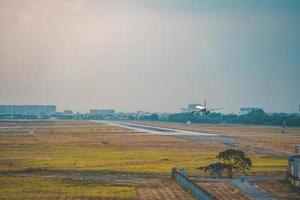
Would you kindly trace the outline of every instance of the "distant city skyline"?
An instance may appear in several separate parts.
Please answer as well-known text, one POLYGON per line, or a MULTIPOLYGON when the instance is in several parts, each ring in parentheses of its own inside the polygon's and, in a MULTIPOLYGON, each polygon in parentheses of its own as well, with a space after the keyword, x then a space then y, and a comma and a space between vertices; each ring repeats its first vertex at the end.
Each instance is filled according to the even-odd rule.
MULTIPOLYGON (((196 104, 191 104, 185 105, 189 107, 183 107, 179 109, 180 110, 174 112, 158 111, 148 111, 140 109, 139 110, 131 111, 124 111, 116 110, 113 107, 109 108, 99 107, 89 108, 88 110, 84 110, 80 111, 77 109, 73 109, 63 108, 57 109, 59 106, 52 104, 53 105, 31 104, 0 104, 0 113, 5 114, 25 114, 28 112, 25 110, 35 110, 38 112, 42 113, 41 109, 42 110, 52 110, 52 111, 53 113, 58 112, 66 112, 70 113, 70 112, 74 113, 74 114, 78 112, 81 113, 94 113, 101 112, 106 113, 104 112, 113 113, 123 113, 121 112, 130 113, 146 112, 151 113, 184 113, 182 112, 192 113, 194 109, 194 106, 198 105, 196 104), (190 107, 192 106, 193 108, 190 107)), ((209 112, 224 113, 237 113, 235 114, 242 113, 250 112, 253 110, 259 110, 261 109, 265 111, 263 107, 240 107, 238 111, 236 112, 222 112, 223 108, 213 108, 211 109, 213 110, 209 112)), ((289 113, 299 113, 300 109, 300 105, 299 104, 297 112, 291 111, 292 112, 286 111, 280 111, 278 112, 289 113)), ((274 111, 266 111, 270 113, 276 112, 274 111)))
POLYGON ((53 104, 58 106, 58 110, 70 109, 74 111, 86 112, 93 108, 114 109, 118 111, 133 112, 140 110, 152 112, 180 112, 180 108, 192 103, 202 103, 206 99, 209 107, 224 107, 224 113, 237 112, 242 107, 262 107, 268 112, 298 112, 300 101, 300 0, 246 0, 242 1, 238 0, 126 0, 43 0, 1 0, 0 5, 0 104, 53 104))

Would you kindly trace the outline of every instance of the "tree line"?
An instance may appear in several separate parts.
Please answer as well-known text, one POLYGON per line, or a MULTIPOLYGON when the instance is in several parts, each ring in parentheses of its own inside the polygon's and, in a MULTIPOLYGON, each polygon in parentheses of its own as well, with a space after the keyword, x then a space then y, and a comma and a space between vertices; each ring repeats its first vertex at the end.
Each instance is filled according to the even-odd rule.
POLYGON ((279 113, 269 114, 262 111, 255 111, 250 113, 242 115, 230 114, 210 113, 206 115, 195 115, 191 113, 179 113, 170 115, 166 118, 160 120, 171 122, 177 122, 184 123, 188 122, 195 123, 207 123, 218 124, 223 123, 236 124, 255 125, 259 125, 290 126, 300 126, 300 114, 293 114, 279 113))

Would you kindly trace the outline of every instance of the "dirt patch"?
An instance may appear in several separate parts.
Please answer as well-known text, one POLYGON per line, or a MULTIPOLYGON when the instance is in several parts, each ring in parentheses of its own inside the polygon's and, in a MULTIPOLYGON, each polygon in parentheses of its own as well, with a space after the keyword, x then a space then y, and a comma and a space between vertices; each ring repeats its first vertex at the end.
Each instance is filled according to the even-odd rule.
POLYGON ((264 190, 268 192, 277 198, 283 200, 299 200, 300 198, 300 188, 296 188, 286 183, 286 184, 280 181, 270 181, 268 182, 261 182, 255 183, 255 185, 264 190))
POLYGON ((237 188, 228 183, 224 182, 208 182, 204 183, 198 183, 200 186, 201 187, 207 191, 212 195, 218 200, 227 200, 231 199, 238 200, 249 200, 249 198, 247 197, 237 188))
POLYGON ((168 199, 169 200, 194 200, 194 199, 189 193, 182 189, 179 185, 172 181, 167 179, 149 179, 140 184, 136 189, 137 193, 137 199, 140 200, 154 200, 152 199, 160 200, 164 200, 168 199))

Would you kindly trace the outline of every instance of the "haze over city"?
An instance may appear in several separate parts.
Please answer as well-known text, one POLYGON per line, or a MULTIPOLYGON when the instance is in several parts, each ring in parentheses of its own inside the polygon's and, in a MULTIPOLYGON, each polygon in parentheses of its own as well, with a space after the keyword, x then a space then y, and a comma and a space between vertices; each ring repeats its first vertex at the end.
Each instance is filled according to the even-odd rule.
POLYGON ((81 111, 86 111, 91 108, 114 108, 120 111, 134 111, 138 110, 176 112, 189 103, 201 103, 206 99, 209 106, 225 108, 221 112, 236 112, 240 107, 247 106, 263 107, 266 111, 285 112, 297 112, 300 101, 300 56, 300 2, 296 0, 246 0, 242 1, 236 0, 219 1, 215 0, 118 0, 23 0, 0 0, 0 104, 55 104, 61 109, 71 109, 81 111))
POLYGON ((300 200, 300 0, 0 0, 0 200, 76 199, 149 200, 300 200))

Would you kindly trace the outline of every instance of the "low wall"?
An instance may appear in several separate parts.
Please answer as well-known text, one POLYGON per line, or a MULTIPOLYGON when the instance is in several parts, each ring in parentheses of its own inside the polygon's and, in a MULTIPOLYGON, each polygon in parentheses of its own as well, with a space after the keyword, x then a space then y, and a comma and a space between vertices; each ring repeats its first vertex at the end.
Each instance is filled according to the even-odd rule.
POLYGON ((186 173, 185 170, 178 170, 174 168, 173 170, 172 168, 172 179, 176 181, 179 185, 191 194, 198 200, 213 200, 214 198, 208 193, 204 190, 200 188, 197 184, 194 183, 188 178, 186 173))
POLYGON ((290 181, 294 185, 299 187, 300 185, 300 155, 294 154, 295 155, 290 155, 288 159, 288 166, 287 177, 290 181))

